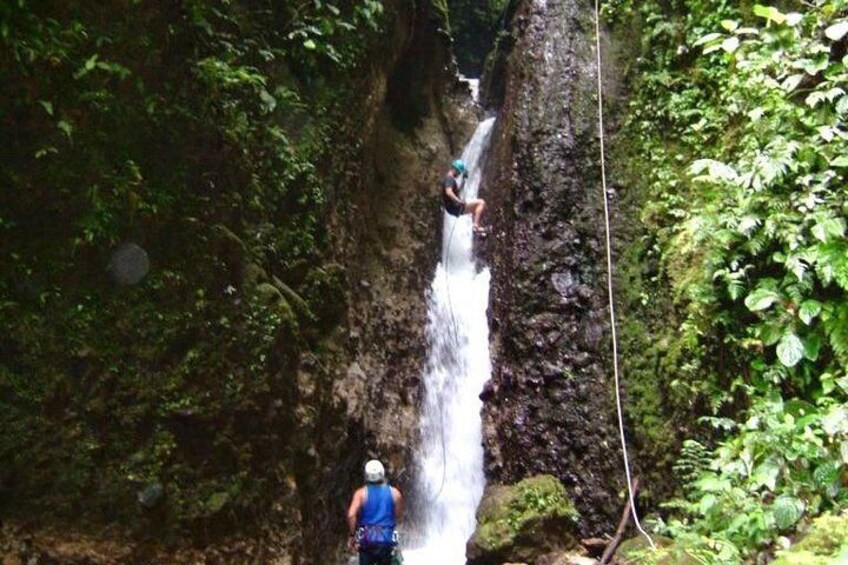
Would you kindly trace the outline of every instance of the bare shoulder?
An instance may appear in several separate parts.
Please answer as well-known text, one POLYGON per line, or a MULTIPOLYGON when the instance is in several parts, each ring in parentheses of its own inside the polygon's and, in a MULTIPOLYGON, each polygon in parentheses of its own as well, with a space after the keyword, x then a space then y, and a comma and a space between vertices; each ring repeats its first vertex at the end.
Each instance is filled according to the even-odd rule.
POLYGON ((399 489, 393 486, 392 485, 391 489, 393 496, 398 497, 402 497, 402 495, 399 489))

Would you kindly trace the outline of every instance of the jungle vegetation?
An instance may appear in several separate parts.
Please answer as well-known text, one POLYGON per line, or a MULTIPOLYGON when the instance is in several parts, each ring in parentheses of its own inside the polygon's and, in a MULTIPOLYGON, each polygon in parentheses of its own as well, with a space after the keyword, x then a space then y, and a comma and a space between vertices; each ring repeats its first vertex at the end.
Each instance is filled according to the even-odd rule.
MULTIPOLYGON (((641 24, 641 46, 620 136, 631 181, 627 202, 642 225, 639 239, 621 262, 630 269, 623 296, 633 317, 625 329, 631 379, 632 423, 648 460, 663 462, 663 447, 682 439, 671 462, 682 487, 675 500, 661 502, 652 522, 656 532, 670 536, 698 563, 737 563, 772 557, 805 531, 817 515, 838 515, 848 504, 848 241, 846 237, 848 137, 844 119, 848 110, 848 4, 843 0, 815 0, 766 4, 718 0, 625 2, 607 2, 604 13, 611 24, 634 16, 641 24), (673 412, 689 415, 690 426, 668 418, 673 412)), ((821 554, 790 562, 827 563, 848 550, 844 537, 821 554)), ((645 563, 662 559, 662 554, 644 554, 645 563)))
MULTIPOLYGON (((0 316, 0 505, 5 515, 48 516, 53 520, 128 521, 155 507, 168 484, 168 506, 150 523, 188 529, 278 518, 266 495, 289 489, 298 449, 289 407, 274 402, 295 395, 286 373, 302 354, 320 354, 322 335, 338 321, 343 305, 323 299, 340 293, 344 275, 329 255, 323 216, 350 164, 341 148, 355 145, 358 123, 346 109, 359 95, 357 79, 387 15, 380 0, 291 2, 184 0, 178 2, 0 1, 0 316), (142 279, 120 277, 119 252, 127 249, 151 262, 142 279)), ((641 55, 631 70, 629 100, 618 135, 627 158, 617 166, 640 226, 639 239, 620 260, 629 284, 621 291, 630 316, 624 329, 630 416, 643 455, 676 471, 681 487, 675 500, 656 500, 652 527, 704 564, 743 562, 776 555, 815 521, 839 515, 848 503, 848 242, 846 238, 848 150, 848 1, 801 0, 767 4, 721 0, 609 0, 603 12, 611 26, 639 20, 641 55), (692 425, 676 426, 678 413, 692 425)), ((509 1, 474 2, 451 2, 457 47, 475 42, 462 34, 480 22, 493 31, 509 1)), ((475 70, 484 58, 478 51, 465 62, 475 70)), ((846 549, 838 544, 827 549, 833 557, 846 549)))
POLYGON ((291 418, 296 397, 291 375, 298 357, 320 353, 320 341, 344 309, 342 298, 329 304, 326 295, 342 296, 343 274, 329 255, 324 217, 335 188, 348 173, 360 126, 345 108, 357 102, 363 66, 387 17, 379 0, 340 3, 191 0, 174 2, 9 0, 0 3, 0 314, 0 504, 4 517, 22 516, 31 522, 120 523, 181 535, 268 520, 286 521, 272 501, 285 499, 297 474, 293 461, 301 447, 291 418))

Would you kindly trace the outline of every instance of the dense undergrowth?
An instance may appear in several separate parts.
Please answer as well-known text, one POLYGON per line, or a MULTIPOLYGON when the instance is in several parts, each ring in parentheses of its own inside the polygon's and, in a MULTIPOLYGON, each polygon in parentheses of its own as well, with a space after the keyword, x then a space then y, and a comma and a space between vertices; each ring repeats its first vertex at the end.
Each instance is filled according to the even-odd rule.
POLYGON ((329 261, 324 216, 334 181, 343 177, 349 152, 337 150, 357 140, 357 117, 344 110, 357 98, 356 83, 384 16, 379 0, 343 3, 188 0, 176 2, 12 1, 0 3, 0 242, 0 503, 3 515, 55 522, 131 523, 177 534, 269 518, 286 521, 278 512, 297 512, 296 500, 281 509, 295 479, 294 454, 303 449, 294 433, 295 367, 303 354, 319 352, 322 339, 344 309, 342 272, 329 261))
POLYGON ((699 563, 749 562, 778 553, 820 514, 837 514, 847 505, 848 451, 848 244, 846 238, 848 134, 844 124, 848 106, 848 4, 842 0, 817 0, 766 5, 715 0, 690 2, 611 2, 604 10, 612 23, 635 16, 642 24, 642 45, 619 143, 629 156, 622 168, 631 170, 628 206, 637 208, 642 227, 639 241, 620 261, 628 276, 623 293, 631 318, 623 332, 629 356, 636 359, 627 365, 633 424, 645 458, 671 465, 664 451, 677 446, 674 467, 683 489, 652 521, 656 532, 672 536, 699 563))

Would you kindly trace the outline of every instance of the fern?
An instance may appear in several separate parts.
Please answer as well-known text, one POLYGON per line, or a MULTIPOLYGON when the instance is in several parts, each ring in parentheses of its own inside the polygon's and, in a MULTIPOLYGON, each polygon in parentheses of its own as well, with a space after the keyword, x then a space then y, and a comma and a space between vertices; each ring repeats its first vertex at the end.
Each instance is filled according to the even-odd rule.
POLYGON ((831 304, 822 314, 822 318, 825 330, 828 336, 831 347, 834 353, 842 366, 843 370, 848 370, 848 303, 843 302, 839 304, 831 304))
POLYGON ((697 441, 689 439, 684 441, 681 450, 679 458, 673 466, 673 469, 683 484, 691 484, 698 480, 702 474, 708 470, 712 457, 712 453, 704 445, 697 441))

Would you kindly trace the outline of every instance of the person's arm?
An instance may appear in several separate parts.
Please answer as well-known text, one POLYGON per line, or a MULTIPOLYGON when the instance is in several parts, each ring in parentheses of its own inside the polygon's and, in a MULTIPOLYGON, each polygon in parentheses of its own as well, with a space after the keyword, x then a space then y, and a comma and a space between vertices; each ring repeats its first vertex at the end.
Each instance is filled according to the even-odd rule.
POLYGON ((393 501, 394 505, 395 519, 398 524, 402 521, 404 514, 404 503, 403 498, 399 490, 395 487, 391 487, 393 501))
POLYGON ((459 204, 464 205, 464 201, 458 197, 454 189, 455 186, 457 186, 455 180, 453 184, 446 182, 444 184, 444 190, 449 199, 459 204))
POLYGON ((356 545, 355 535, 356 533, 358 519, 358 515, 362 507, 363 501, 363 488, 359 488, 353 495, 347 513, 347 520, 349 532, 348 545, 351 549, 355 549, 356 545))

